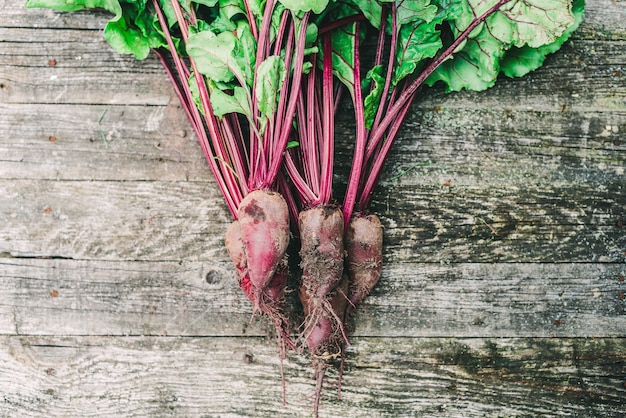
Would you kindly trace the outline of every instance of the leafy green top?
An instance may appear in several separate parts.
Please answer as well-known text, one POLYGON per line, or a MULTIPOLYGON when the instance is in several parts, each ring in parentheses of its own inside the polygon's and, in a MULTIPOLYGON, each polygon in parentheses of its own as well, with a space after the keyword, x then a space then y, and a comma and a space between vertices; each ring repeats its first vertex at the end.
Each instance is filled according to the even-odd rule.
POLYGON ((385 158, 412 101, 422 86, 443 83, 447 91, 470 90, 483 90, 492 87, 500 73, 510 77, 521 76, 541 66, 546 56, 560 48, 582 21, 584 0, 383 0, 338 0, 330 4, 326 13, 335 21, 343 21, 342 25, 332 23, 333 65, 335 76, 348 90, 353 101, 357 120, 355 154, 344 203, 344 217, 348 220, 355 205, 358 210, 365 210, 369 204, 372 191, 378 180, 385 158), (365 64, 359 57, 359 48, 372 26, 378 39, 375 58, 365 64), (360 76, 366 70, 366 77, 360 76))
MULTIPOLYGON (((229 195, 231 209, 252 188, 272 186, 276 180, 284 151, 296 143, 289 140, 301 87, 315 84, 302 82, 302 75, 323 62, 326 92, 333 75, 348 91, 354 103, 356 122, 355 154, 344 204, 344 217, 349 220, 354 205, 359 209, 366 209, 385 159, 411 103, 422 86, 442 83, 448 91, 487 89, 495 83, 499 74, 517 78, 541 66, 546 56, 559 49, 581 22, 585 0, 182 0, 27 0, 27 7, 45 7, 63 11, 102 8, 114 14, 104 29, 104 37, 117 51, 143 59, 154 49, 167 65, 161 51, 168 51, 175 64, 177 77, 171 77, 199 136, 205 138, 203 148, 225 195, 229 195), (374 59, 363 62, 359 51, 369 33, 378 37, 374 59), (250 139, 245 143, 239 121, 233 114, 240 114, 247 120, 250 139), (325 49, 318 54, 323 38, 325 49)), ((324 127, 332 120, 325 117, 324 127)))

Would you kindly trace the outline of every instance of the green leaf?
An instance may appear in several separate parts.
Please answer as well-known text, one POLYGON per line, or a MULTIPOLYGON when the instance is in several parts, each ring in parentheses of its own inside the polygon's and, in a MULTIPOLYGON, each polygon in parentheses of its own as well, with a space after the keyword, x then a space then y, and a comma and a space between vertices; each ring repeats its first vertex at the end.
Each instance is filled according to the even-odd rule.
POLYGON ((116 51, 122 54, 133 54, 135 58, 140 60, 144 59, 149 55, 151 48, 151 43, 150 39, 145 37, 140 30, 130 27, 124 18, 120 18, 122 19, 109 21, 105 27, 104 32, 104 38, 116 51))
POLYGON ((190 35, 206 31, 211 31, 216 33, 220 33, 218 32, 213 31, 214 27, 205 21, 203 20, 197 20, 195 25, 190 25, 189 28, 189 33, 190 35))
POLYGON ((385 79, 383 75, 383 69, 382 65, 377 65, 370 70, 364 80, 363 91, 366 91, 368 87, 371 88, 369 94, 365 97, 364 104, 364 111, 365 127, 369 130, 372 126, 381 101, 382 95, 384 89, 385 79))
POLYGON ((256 18, 260 20, 263 16, 266 0, 248 0, 248 6, 251 11, 256 18))
POLYGON ((487 89, 495 83, 499 70, 499 60, 504 52, 504 45, 488 34, 488 29, 483 25, 479 35, 467 41, 461 51, 457 52, 453 58, 446 61, 436 69, 434 73, 425 82, 430 85, 439 79, 447 85, 447 91, 458 91, 464 89, 479 91, 487 89))
MULTIPOLYGON (((463 89, 483 90, 492 86, 501 70, 501 62, 507 51, 513 47, 521 48, 525 46, 536 48, 554 43, 576 22, 569 6, 570 0, 513 0, 491 15, 471 32, 468 38, 452 56, 436 69, 426 81, 429 86, 440 80, 445 83, 449 92, 463 89)), ((473 22, 476 16, 480 16, 496 4, 496 0, 468 0, 459 4, 462 10, 452 19, 448 19, 456 37, 473 22)), ((526 62, 525 67, 536 68, 543 62, 540 56, 525 49, 524 58, 534 61, 534 63, 526 62)), ((522 73, 519 69, 511 72, 522 73)))
POLYGON ((272 118, 276 110, 278 101, 278 96, 286 75, 286 68, 283 60, 280 56, 274 55, 265 59, 259 66, 256 73, 256 78, 257 82, 255 88, 255 96, 259 110, 262 116, 268 118, 272 118))
MULTIPOLYGON (((307 25, 306 32, 306 39, 305 44, 307 48, 313 47, 317 43, 318 39, 318 34, 319 30, 318 26, 314 23, 310 23, 307 25)), ((297 22, 300 24, 300 21, 297 22)))
MULTIPOLYGON (((168 23, 168 27, 171 28, 177 23, 177 17, 173 7, 170 1, 165 0, 161 0, 160 3, 167 22, 168 23)), ((157 19, 155 15, 155 20, 158 21, 158 17, 157 19)), ((178 39, 180 38, 176 38, 174 39, 178 39)))
POLYGON ((438 7, 438 12, 436 18, 442 21, 453 21, 459 19, 463 14, 467 7, 466 0, 433 0, 430 2, 438 7))
POLYGON ((352 0, 352 3, 354 3, 368 20, 376 29, 380 28, 380 24, 382 17, 382 5, 378 1, 366 0, 352 0))
POLYGON ((398 26, 406 25, 415 22, 430 22, 436 17, 438 10, 437 6, 430 4, 430 0, 401 0, 396 2, 397 6, 397 22, 398 26))
MULTIPOLYGON (((571 9, 571 0, 513 0, 500 7, 499 11, 491 15, 486 21, 493 36, 501 42, 519 47, 526 45, 537 47, 554 42, 559 37, 575 22, 571 9)), ((498 0, 465 0, 464 12, 457 20, 455 25, 458 30, 462 30, 469 26, 476 16, 480 16, 496 4, 498 0)))
POLYGON ((567 29, 575 23, 575 19, 572 13, 571 6, 571 0, 520 0, 510 3, 510 8, 504 7, 501 12, 509 21, 513 29, 513 37, 512 42, 514 46, 519 47, 526 45, 535 48, 555 42, 567 29))
POLYGON ((197 107, 204 116, 205 113, 202 104, 199 92, 199 88, 196 81, 196 74, 192 72, 189 77, 188 82, 189 87, 192 98, 197 107))
POLYGON ((239 67, 243 69, 244 78, 247 86, 251 88, 253 84, 254 70, 256 61, 257 43, 252 33, 248 22, 241 20, 237 27, 237 38, 239 39, 240 47, 237 52, 237 59, 239 67))
POLYGON ((213 32, 218 33, 236 30, 237 26, 238 15, 245 15, 245 6, 241 0, 219 0, 219 14, 210 24, 213 32))
POLYGON ((192 0, 193 3, 200 4, 208 7, 212 7, 216 6, 219 0, 192 0))
POLYGON ((251 112, 248 100, 247 90, 236 85, 231 92, 225 92, 215 87, 211 89, 210 97, 211 105, 216 116, 221 117, 229 113, 238 113, 251 117, 251 112))
POLYGON ((189 36, 186 47, 188 54, 196 63, 201 74, 205 75, 214 81, 228 82, 236 78, 245 82, 245 72, 241 67, 236 56, 240 49, 240 40, 231 32, 223 32, 217 35, 209 31, 204 31, 189 36))
POLYGON ((522 47, 512 47, 505 55, 501 63, 502 72, 509 77, 520 77, 540 67, 543 63, 547 55, 556 52, 579 26, 583 19, 584 15, 584 0, 574 0, 572 11, 575 18, 575 23, 568 28, 555 42, 535 48, 526 45, 522 47))
MULTIPOLYGON (((220 83, 216 83, 210 80, 207 81, 212 110, 215 116, 220 117, 230 113, 239 113, 251 118, 250 102, 250 98, 246 89, 238 86, 231 86, 220 83)), ((205 113, 200 96, 199 89, 196 79, 196 75, 192 73, 188 81, 192 97, 197 107, 203 115, 205 113)))
MULTIPOLYGON (((120 53, 130 53, 134 54, 136 58, 141 59, 146 58, 152 48, 167 47, 167 42, 157 16, 148 9, 144 3, 146 0, 140 1, 124 1, 120 3, 122 7, 122 18, 118 20, 111 20, 106 26, 104 32, 105 39, 120 53)), ((174 39, 174 43, 178 44, 178 39, 174 39)))
POLYGON ((395 86, 403 79, 409 75, 414 73, 421 63, 426 59, 434 57, 443 45, 440 36, 440 32, 436 27, 442 22, 439 19, 428 22, 424 21, 415 21, 411 24, 402 26, 398 35, 398 50, 396 54, 396 63, 392 82, 395 86))
MULTIPOLYGON (((270 40, 272 43, 275 39, 280 27, 280 23, 282 19, 283 12, 285 11, 285 7, 282 4, 278 3, 272 12, 271 19, 270 36, 270 40)), ((261 23, 258 25, 261 26, 261 23)))
POLYGON ((302 12, 311 11, 314 13, 319 14, 323 12, 326 8, 330 0, 280 0, 278 1, 288 9, 294 12, 302 12))

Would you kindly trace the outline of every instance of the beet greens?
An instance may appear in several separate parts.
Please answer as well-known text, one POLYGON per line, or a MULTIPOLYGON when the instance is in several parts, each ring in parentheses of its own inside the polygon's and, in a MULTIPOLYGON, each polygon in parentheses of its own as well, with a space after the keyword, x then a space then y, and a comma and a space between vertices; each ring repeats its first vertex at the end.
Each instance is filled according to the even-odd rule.
POLYGON ((424 85, 431 86, 439 82, 445 85, 448 92, 463 90, 484 90, 494 85, 500 72, 510 77, 521 76, 539 67, 547 54, 557 51, 582 21, 584 1, 554 0, 539 1, 521 0, 430 0, 377 1, 347 0, 336 4, 336 9, 330 12, 338 19, 344 19, 347 23, 333 30, 333 58, 335 74, 349 92, 355 109, 356 133, 355 152, 343 209, 346 220, 350 219, 353 210, 367 210, 387 156, 413 100, 424 85), (371 62, 364 62, 361 58, 362 39, 372 33, 376 39, 376 54, 371 62))

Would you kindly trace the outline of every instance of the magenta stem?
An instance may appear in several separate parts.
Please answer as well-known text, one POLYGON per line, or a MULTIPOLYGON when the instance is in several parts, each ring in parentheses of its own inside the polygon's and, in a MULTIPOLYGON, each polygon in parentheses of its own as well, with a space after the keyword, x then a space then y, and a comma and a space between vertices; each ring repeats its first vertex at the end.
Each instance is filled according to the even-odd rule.
POLYGON ((404 119, 417 92, 427 78, 445 61, 454 54, 455 50, 468 38, 470 33, 487 18, 512 0, 501 0, 472 22, 441 54, 428 64, 418 77, 403 90, 395 101, 391 98, 389 107, 381 121, 372 129, 367 151, 368 159, 375 149, 380 149, 373 157, 368 175, 359 196, 359 208, 364 208, 369 204, 373 190, 379 179, 382 167, 391 147, 397 136, 398 131, 404 119), (386 139, 382 145, 380 144, 386 134, 386 139))
MULTIPOLYGON (((210 144, 206 131, 203 129, 202 118, 198 109, 193 100, 188 83, 186 82, 189 72, 185 64, 177 53, 164 15, 157 0, 153 0, 156 14, 165 36, 180 82, 176 82, 175 78, 167 65, 165 67, 169 77, 172 81, 182 106, 184 107, 195 134, 220 190, 233 217, 236 218, 236 214, 238 203, 233 198, 225 180, 219 168, 210 144)), ((164 58, 160 55, 162 59, 162 63, 166 64, 164 58)), ((178 18, 182 19, 182 12, 178 18)))
POLYGON ((354 51, 355 55, 353 97, 353 101, 355 109, 356 129, 356 137, 354 154, 343 206, 343 211, 345 226, 347 227, 353 211, 359 188, 364 161, 364 157, 366 141, 366 135, 362 94, 361 87, 359 43, 359 22, 355 23, 355 40, 354 51))
POLYGON ((323 72, 322 76, 323 80, 322 92, 323 102, 323 116, 322 120, 323 126, 322 139, 320 142, 322 162, 321 169, 320 200, 319 204, 329 204, 332 194, 334 151, 334 142, 335 138, 334 131, 334 110, 332 60, 332 43, 330 35, 324 36, 324 51, 323 72))

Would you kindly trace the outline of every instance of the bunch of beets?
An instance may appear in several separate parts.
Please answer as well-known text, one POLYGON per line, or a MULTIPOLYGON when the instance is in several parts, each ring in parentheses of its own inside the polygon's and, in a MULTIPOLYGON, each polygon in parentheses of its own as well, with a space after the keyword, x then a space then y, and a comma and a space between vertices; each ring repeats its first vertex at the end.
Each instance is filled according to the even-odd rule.
POLYGON ((330 365, 345 358, 348 324, 359 304, 376 284, 382 272, 383 230, 379 218, 369 210, 371 199, 391 147, 415 97, 426 88, 441 83, 447 92, 491 88, 499 74, 517 78, 541 66, 547 55, 558 50, 583 20, 583 0, 127 0, 28 0, 26 6, 68 11, 99 7, 114 14, 104 29, 104 37, 118 52, 144 59, 153 51, 165 68, 234 220, 224 238, 241 288, 253 305, 254 312, 264 315, 276 326, 281 361, 290 350, 309 349, 317 381, 313 413, 317 414, 324 373, 330 365), (335 113, 349 98, 354 114, 353 156, 342 196, 333 196, 335 113), (286 252, 293 236, 299 248, 298 291, 305 315, 304 324, 290 325, 285 308, 285 292, 289 273, 286 252))

